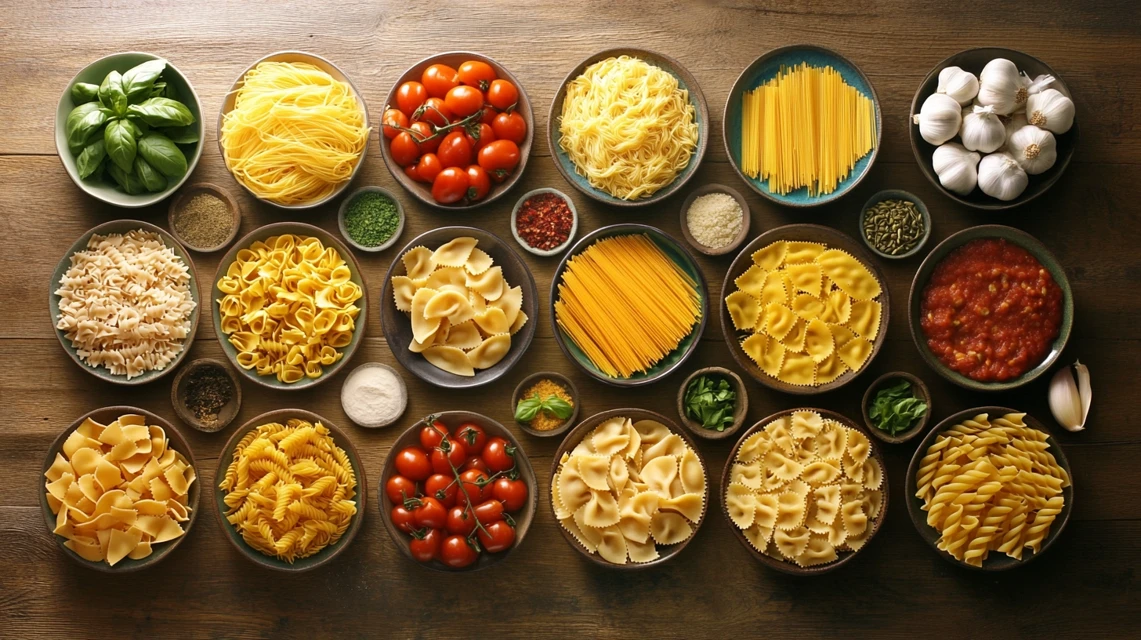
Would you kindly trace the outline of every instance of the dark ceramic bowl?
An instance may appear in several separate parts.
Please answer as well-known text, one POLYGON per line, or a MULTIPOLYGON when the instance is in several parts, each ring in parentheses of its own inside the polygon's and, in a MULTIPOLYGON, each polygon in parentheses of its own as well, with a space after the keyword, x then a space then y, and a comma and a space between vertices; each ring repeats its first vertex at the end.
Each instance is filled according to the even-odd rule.
POLYGON ((523 392, 533 385, 543 379, 549 379, 563 386, 572 399, 573 405, 573 412, 562 424, 550 430, 542 431, 534 428, 528 423, 516 421, 520 428, 528 434, 539 437, 549 437, 563 434, 577 421, 581 407, 581 397, 576 386, 570 378, 560 373, 552 371, 534 373, 524 378, 516 387, 512 395, 510 409, 513 416, 518 403, 523 399, 523 392))
POLYGON ((173 380, 171 388, 171 402, 177 416, 185 423, 199 431, 210 433, 222 430, 235 418, 241 406, 242 394, 240 381, 235 371, 223 361, 211 358, 203 358, 192 361, 180 370, 173 380), (215 368, 223 372, 232 385, 232 398, 218 412, 218 419, 209 423, 201 421, 186 404, 188 388, 188 375, 201 368, 215 368))
POLYGON ((728 369, 721 367, 706 367, 695 371, 685 378, 679 388, 677 396, 677 409, 681 423, 694 435, 706 440, 720 440, 728 438, 740 429, 746 418, 748 407, 748 393, 740 376, 728 369), (733 413, 733 423, 721 431, 706 428, 699 422, 687 416, 685 410, 685 394, 692 380, 704 375, 723 378, 728 380, 736 394, 736 402, 733 413))
POLYGON ((893 371, 885 374, 876 379, 868 388, 862 399, 862 414, 867 431, 881 441, 890 444, 901 444, 909 441, 921 434, 929 423, 933 410, 930 393, 927 387, 921 379, 909 373, 901 371, 893 371), (911 425, 906 430, 895 435, 891 435, 875 426, 869 414, 870 404, 876 393, 882 388, 906 379, 911 385, 911 390, 913 397, 920 399, 928 406, 925 414, 911 425))
POLYGON ((724 185, 716 184, 707 184, 693 190, 682 204, 680 212, 680 224, 683 236, 692 248, 702 254, 712 256, 719 256, 735 251, 742 243, 748 235, 751 224, 750 210, 746 199, 736 190, 724 185), (741 208, 743 216, 740 230, 728 244, 715 248, 708 247, 700 243, 690 232, 688 222, 688 211, 690 207, 697 198, 712 193, 722 193, 731 196, 741 208))
POLYGON ((917 196, 902 190, 891 189, 878 192, 866 202, 860 212, 858 225, 861 239, 868 248, 879 257, 890 260, 899 260, 909 258, 919 253, 926 245, 931 235, 932 227, 931 217, 925 204, 917 196), (871 208, 886 200, 902 200, 914 204, 919 213, 924 226, 924 231, 916 245, 908 251, 893 255, 879 250, 868 237, 864 229, 864 222, 867 214, 871 208))

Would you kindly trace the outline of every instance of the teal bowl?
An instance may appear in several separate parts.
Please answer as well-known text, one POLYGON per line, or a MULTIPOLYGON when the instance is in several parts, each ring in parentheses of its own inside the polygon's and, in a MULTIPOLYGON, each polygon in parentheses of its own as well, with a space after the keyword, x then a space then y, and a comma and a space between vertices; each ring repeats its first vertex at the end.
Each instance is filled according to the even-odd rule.
POLYGON ((580 239, 561 261, 552 278, 549 299, 549 312, 553 333, 560 348, 566 357, 590 376, 602 382, 618 387, 640 387, 660 380, 679 368, 694 352, 699 342, 707 321, 708 313, 708 288, 703 274, 691 253, 673 237, 654 227, 640 224, 627 223, 612 225, 598 229, 580 239), (596 241, 609 237, 636 234, 646 234, 672 261, 697 283, 697 291, 701 298, 701 316, 696 327, 675 348, 646 372, 639 372, 628 378, 611 378, 595 366, 571 337, 558 326, 554 305, 559 296, 558 288, 569 260, 586 249, 596 241))
POLYGON ((313 387, 329 379, 350 361, 363 340, 368 314, 368 291, 361 268, 352 252, 334 234, 312 225, 296 222, 280 222, 265 225, 248 234, 232 245, 220 262, 211 287, 211 311, 215 333, 230 364, 245 378, 261 386, 281 390, 298 390, 313 387), (323 367, 323 373, 317 378, 305 377, 294 383, 285 383, 270 375, 262 376, 252 369, 245 369, 237 363, 237 350, 228 340, 227 335, 222 332, 221 319, 218 302, 224 294, 218 288, 218 284, 239 251, 247 248, 257 241, 283 234, 291 234, 318 238, 325 247, 334 247, 349 267, 351 274, 350 280, 361 288, 362 296, 355 304, 360 308, 351 341, 346 347, 336 349, 344 356, 332 365, 323 367))
POLYGON ((768 51, 745 68, 732 87, 724 109, 723 136, 727 154, 735 171, 756 193, 778 204, 798 208, 818 206, 838 199, 856 187, 870 171, 882 144, 882 114, 879 100, 870 81, 856 65, 838 53, 816 45, 792 45, 768 51), (742 122, 741 103, 743 94, 776 77, 781 68, 798 65, 802 63, 817 67, 830 66, 840 73, 844 81, 872 100, 875 114, 876 141, 872 151, 858 160, 849 174, 831 194, 809 195, 807 188, 801 188, 784 195, 771 191, 766 182, 748 177, 741 169, 742 143, 742 122))
POLYGON ((909 322, 911 335, 918 351, 924 362, 942 377, 961 387, 976 391, 1005 391, 1023 386, 1042 375, 1056 362, 1067 342, 1072 328, 1074 312, 1073 294, 1065 272, 1057 258, 1038 240, 1024 231, 1003 225, 980 225, 963 230, 950 236, 930 251, 918 269, 912 283, 909 299, 909 322), (1055 339, 1050 350, 1041 362, 1017 378, 1002 382, 979 382, 946 367, 928 347, 925 335, 920 325, 922 294, 938 264, 953 251, 968 242, 980 238, 1002 238, 1023 248, 1036 258, 1062 290, 1063 298, 1062 316, 1059 334, 1055 339))
POLYGON ((95 61, 83 69, 65 86, 57 108, 55 120, 55 140, 58 154, 68 175, 79 188, 92 197, 116 206, 127 208, 145 207, 164 200, 182 186, 193 172, 201 156, 204 134, 201 104, 197 94, 183 73, 168 61, 161 78, 174 88, 180 101, 184 103, 194 116, 199 140, 192 145, 179 145, 187 158, 187 170, 180 180, 169 182, 167 188, 160 192, 134 195, 130 195, 118 190, 111 179, 105 181, 93 176, 81 180, 76 165, 76 158, 68 148, 65 123, 69 114, 76 105, 71 98, 70 89, 77 82, 100 84, 107 74, 114 70, 121 73, 145 61, 161 59, 158 55, 141 52, 125 52, 110 55, 95 61))
POLYGON ((709 112, 704 96, 696 80, 679 62, 668 56, 648 50, 633 48, 613 48, 596 53, 582 61, 564 78, 554 98, 548 115, 547 130, 548 143, 557 169, 570 184, 589 197, 601 203, 623 207, 640 207, 661 201, 680 190, 695 174, 703 158, 708 145, 709 129, 709 112), (687 165, 674 179, 671 183, 648 197, 630 201, 615 197, 590 185, 589 181, 577 172, 575 164, 562 149, 560 142, 559 123, 568 84, 581 75, 586 68, 597 62, 622 55, 636 57, 665 71, 677 78, 680 87, 688 92, 689 100, 695 110, 696 123, 698 127, 698 143, 687 165))
POLYGON ((49 286, 49 312, 54 331, 69 357, 85 371, 102 380, 123 385, 140 385, 151 382, 172 372, 187 355, 196 334, 202 303, 199 293, 197 273, 188 251, 168 232, 152 224, 136 220, 123 219, 109 221, 92 228, 75 241, 61 259, 53 273, 49 286), (59 315, 60 296, 55 293, 61 278, 70 266, 72 255, 84 249, 92 236, 98 234, 125 233, 133 230, 143 230, 158 234, 166 246, 172 248, 174 252, 188 267, 191 278, 189 287, 195 306, 190 318, 191 327, 180 351, 171 363, 161 370, 153 370, 127 379, 126 375, 117 375, 102 367, 92 367, 81 360, 65 333, 54 326, 59 315))

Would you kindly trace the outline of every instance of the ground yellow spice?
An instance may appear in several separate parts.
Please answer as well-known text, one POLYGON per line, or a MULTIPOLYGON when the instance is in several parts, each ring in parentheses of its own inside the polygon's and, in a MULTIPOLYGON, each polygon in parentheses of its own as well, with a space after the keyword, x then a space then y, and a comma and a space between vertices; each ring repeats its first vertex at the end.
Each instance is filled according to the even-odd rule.
MULTIPOLYGON (((549 379, 542 379, 530 387, 522 394, 521 398, 529 398, 537 394, 541 399, 545 399, 553 395, 563 400, 573 407, 574 403, 570 393, 561 385, 549 379)), ((551 414, 545 410, 540 410, 528 424, 537 431, 545 431, 554 429, 562 425, 566 421, 551 414)))

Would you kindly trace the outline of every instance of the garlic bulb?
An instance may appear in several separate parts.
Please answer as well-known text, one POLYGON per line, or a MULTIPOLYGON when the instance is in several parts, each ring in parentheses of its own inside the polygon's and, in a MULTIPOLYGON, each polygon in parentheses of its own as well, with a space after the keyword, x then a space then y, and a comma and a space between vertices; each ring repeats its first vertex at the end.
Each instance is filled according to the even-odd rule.
POLYGON ((980 86, 978 96, 978 102, 983 105, 989 105, 995 107, 995 112, 1001 115, 1007 115, 1023 108, 1026 102, 1028 94, 1029 79, 1020 73, 1014 63, 1004 58, 997 58, 987 63, 979 77, 980 86))
POLYGON ((1072 432, 1083 430, 1089 412, 1092 396, 1089 373, 1087 367, 1078 361, 1072 367, 1064 367, 1057 372, 1051 381, 1048 400, 1051 411, 1056 421, 1064 428, 1072 432))
POLYGON ((978 181, 977 167, 980 160, 980 154, 967 150, 959 143, 946 143, 936 149, 932 159, 933 167, 942 186, 955 193, 965 196, 975 189, 978 181))
POLYGON ((962 122, 960 130, 963 146, 969 150, 987 153, 993 152, 1002 147, 1006 140, 1006 133, 1003 123, 995 112, 993 106, 974 105, 963 110, 962 122))
POLYGON ((1010 139, 1007 150, 1029 175, 1036 175, 1044 172, 1054 165, 1057 157, 1056 142, 1052 133, 1033 125, 1028 125, 1013 133, 1010 139))
POLYGON ((1018 197, 1026 189, 1028 182, 1028 176, 1015 159, 1007 153, 1000 152, 988 155, 981 159, 978 169, 978 177, 979 187, 988 195, 1003 201, 1009 201, 1018 197))
POLYGON ((940 145, 952 139, 958 134, 962 118, 961 107, 956 100, 944 94, 936 93, 929 96, 924 102, 919 113, 913 116, 913 122, 919 125, 921 137, 931 145, 940 145))
POLYGON ((1027 101, 1027 117, 1030 124, 1046 129, 1057 134, 1066 133, 1072 126, 1075 113, 1075 107, 1073 101, 1055 89, 1048 88, 1038 93, 1030 96, 1027 101))
POLYGON ((945 94, 954 99, 961 105, 966 105, 978 95, 979 81, 975 75, 956 66, 950 66, 941 70, 938 77, 937 93, 945 94))
POLYGON ((1013 133, 1029 124, 1026 117, 1025 112, 1014 114, 1005 118, 1004 123, 1006 143, 1009 147, 1010 138, 1013 134, 1013 133))

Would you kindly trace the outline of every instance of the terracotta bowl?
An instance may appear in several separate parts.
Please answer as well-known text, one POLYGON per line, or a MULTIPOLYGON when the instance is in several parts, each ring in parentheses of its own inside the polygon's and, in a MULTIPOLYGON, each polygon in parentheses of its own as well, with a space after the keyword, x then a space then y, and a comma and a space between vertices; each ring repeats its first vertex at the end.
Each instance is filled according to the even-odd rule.
POLYGON ((890 444, 900 444, 910 441, 923 432, 930 420, 933 410, 930 393, 927 387, 920 378, 909 373, 901 371, 893 371, 885 374, 876 379, 868 388, 862 399, 862 414, 867 431, 881 441, 890 444), (927 404, 927 410, 925 414, 911 425, 907 430, 895 435, 891 435, 876 427, 869 414, 870 403, 880 389, 891 384, 894 384, 901 380, 906 380, 911 383, 912 395, 927 404))
POLYGON ((242 400, 242 393, 240 381, 235 371, 223 361, 211 358, 193 360, 180 370, 173 380, 171 390, 171 402, 176 414, 184 422, 197 430, 208 433, 220 431, 230 424, 239 412, 242 400), (232 385, 232 399, 219 410, 217 420, 211 423, 202 422, 186 405, 186 395, 188 391, 188 375, 198 369, 212 367, 223 371, 232 385))
POLYGON ((694 435, 707 440, 720 440, 728 438, 739 430, 745 421, 748 409, 748 394, 743 382, 739 375, 732 371, 722 367, 706 367, 695 371, 685 378, 679 388, 677 396, 677 409, 681 423, 694 435), (700 423, 690 418, 686 415, 684 399, 686 392, 691 382, 702 375, 719 376, 728 380, 736 393, 736 403, 733 414, 733 423, 721 431, 706 428, 700 423))

